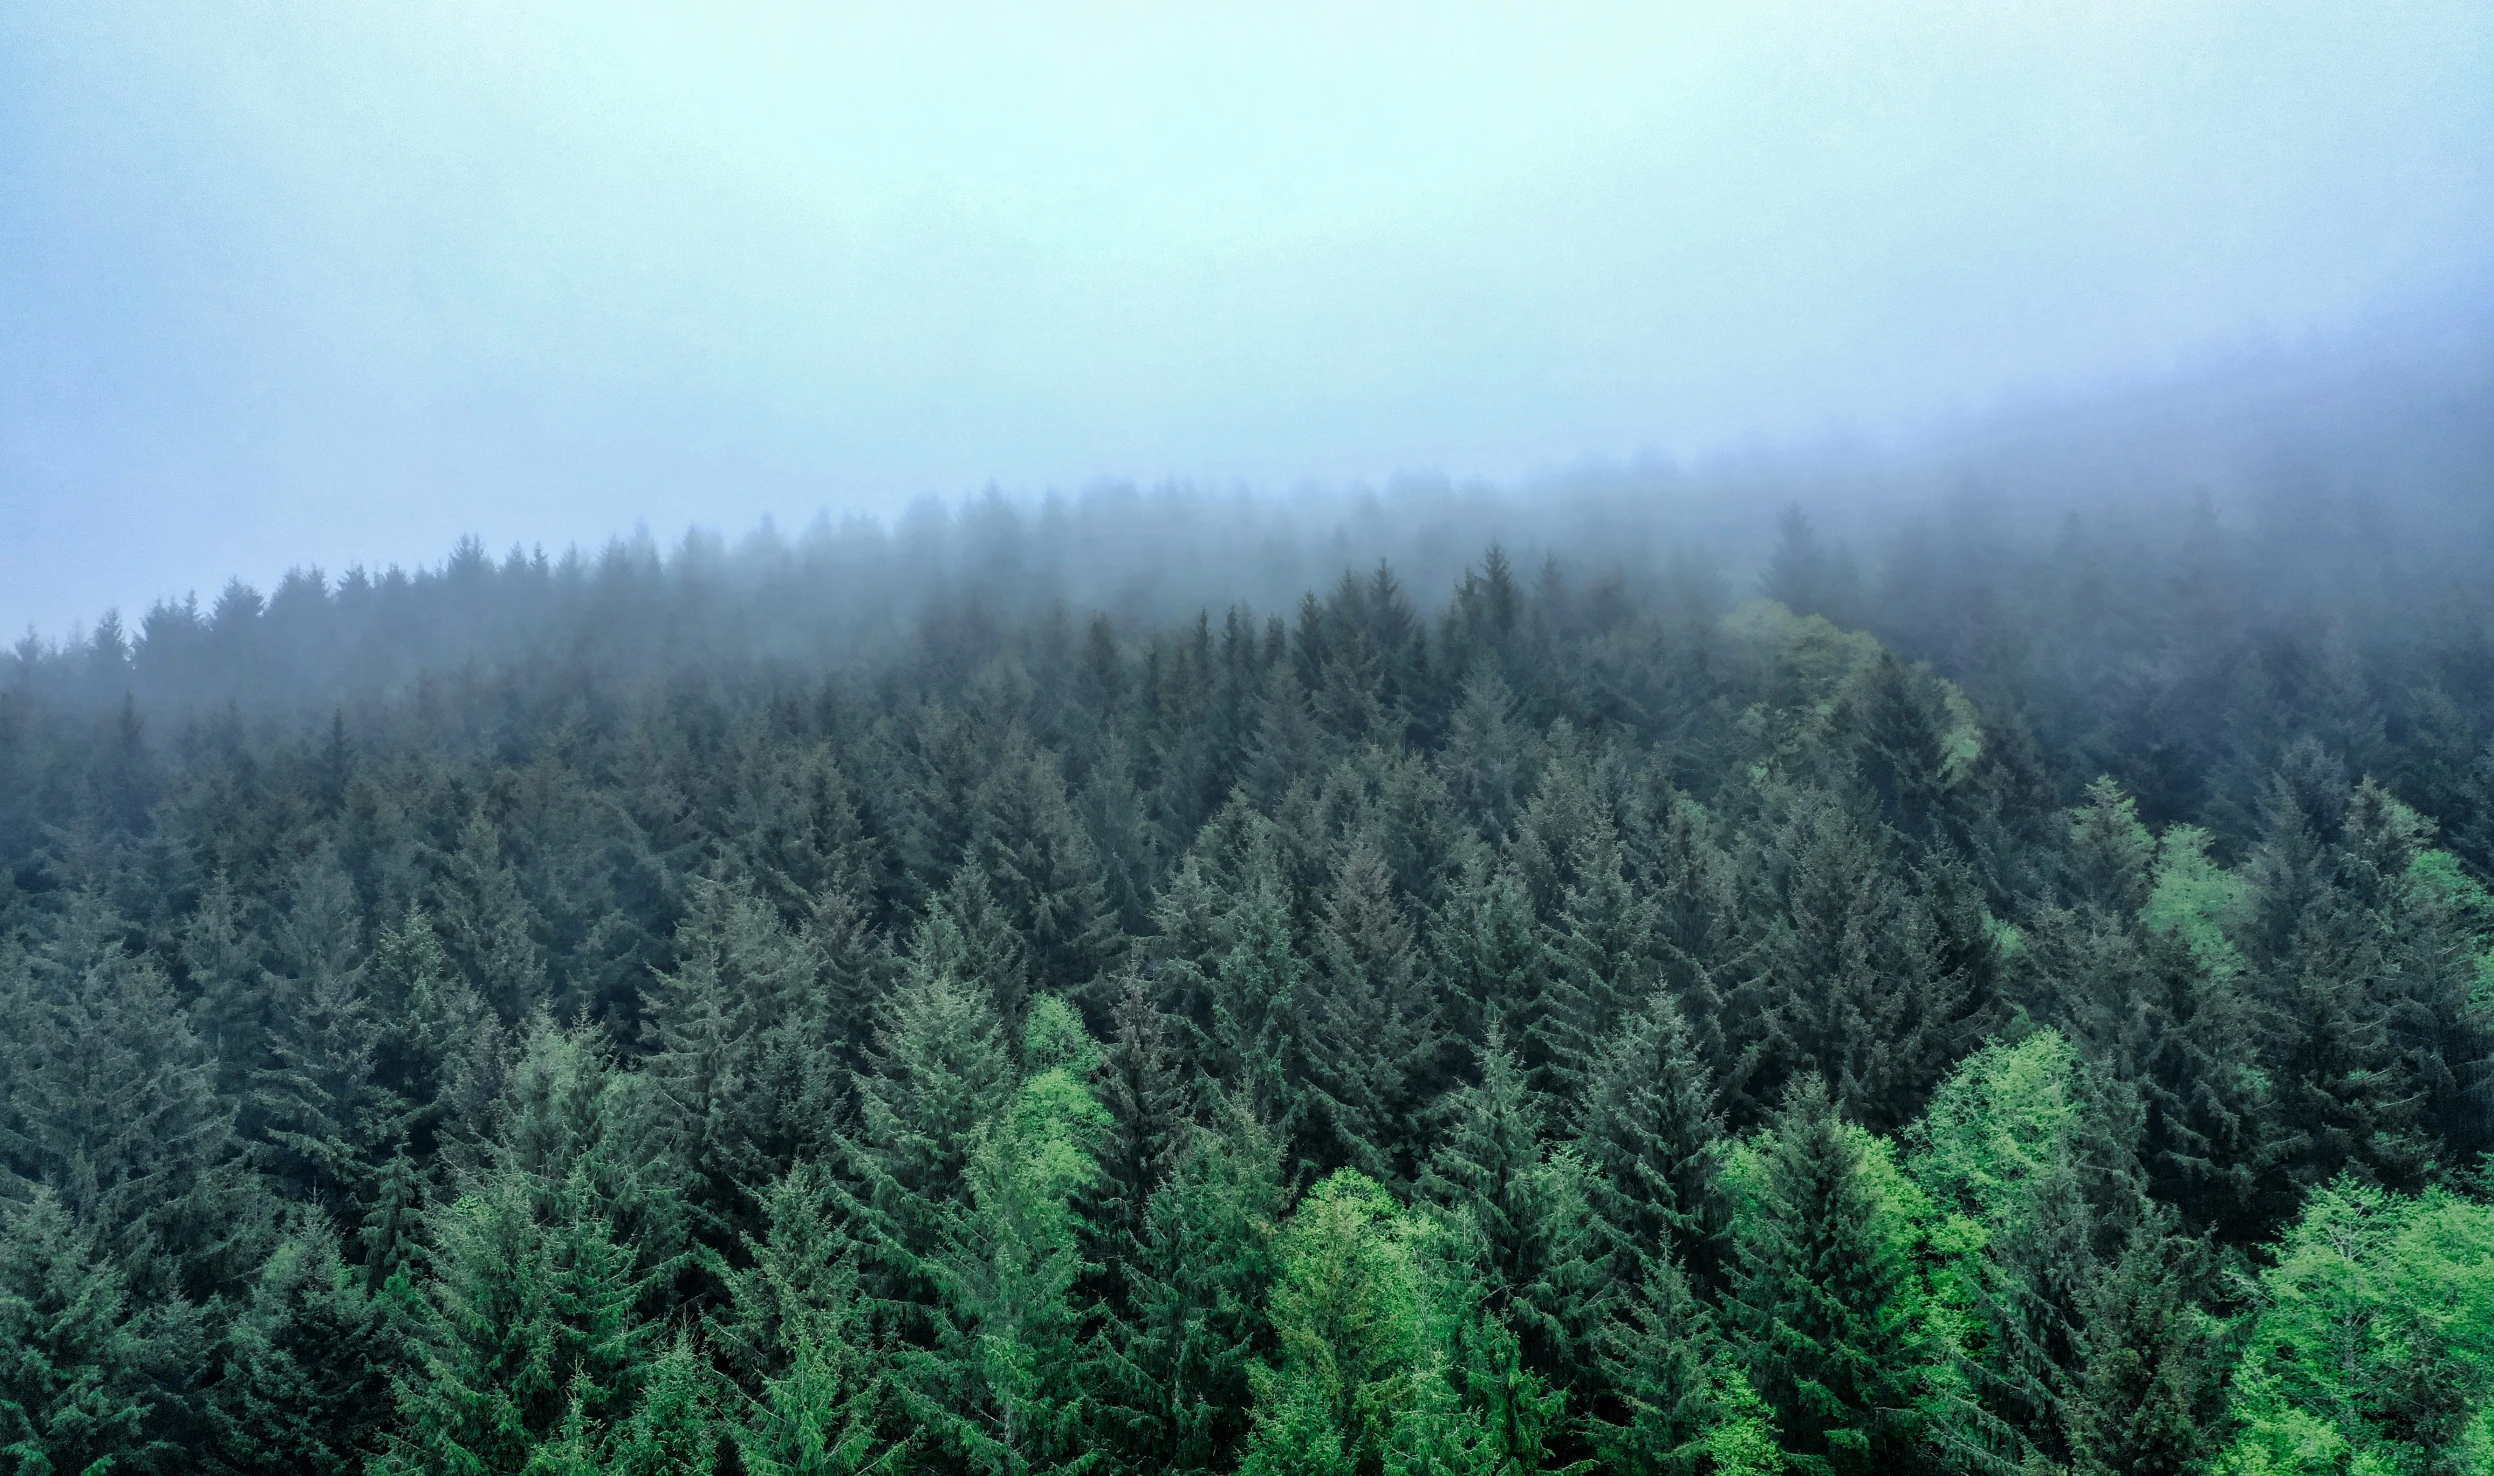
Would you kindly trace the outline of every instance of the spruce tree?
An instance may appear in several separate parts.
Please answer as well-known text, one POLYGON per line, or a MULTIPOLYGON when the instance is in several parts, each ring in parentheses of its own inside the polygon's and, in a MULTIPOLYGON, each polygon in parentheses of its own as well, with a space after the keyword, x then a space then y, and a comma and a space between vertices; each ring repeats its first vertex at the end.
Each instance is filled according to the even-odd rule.
POLYGON ((132 1295, 148 1300, 179 1294, 198 1300, 238 1287, 263 1252, 267 1202, 241 1160, 231 1109, 214 1092, 214 1065, 192 1035, 161 971, 110 942, 85 957, 32 958, 0 953, 0 1184, 19 1200, 44 1187, 127 1279, 132 1295))
POLYGON ((690 1205, 716 1238, 748 1210, 742 1185, 770 1180, 816 1147, 833 1086, 814 960, 770 905, 740 885, 709 880, 693 885, 691 910, 678 929, 676 968, 656 974, 644 1002, 642 1077, 651 1091, 651 1147, 668 1155, 690 1188, 690 1205))
POLYGON ((1393 891, 1383 858, 1374 846, 1359 840, 1345 853, 1311 943, 1316 965, 1308 976, 1307 1056, 1315 1162, 1324 1170, 1350 1165, 1385 1181, 1408 1181, 1416 1168, 1407 1125, 1418 1082, 1427 1078, 1435 1032, 1433 1012, 1422 990, 1417 947, 1393 891))
POLYGON ((1552 1103, 1563 1127, 1573 1126, 1586 1106, 1587 1076, 1600 1045, 1619 1020, 1645 1002, 1657 983, 1653 943, 1653 905, 1637 894, 1624 870, 1621 844, 1607 817, 1597 817, 1575 841, 1555 925, 1551 930, 1548 1002, 1525 1045, 1537 1086, 1552 1103))
MULTIPOLYGON (((1017 732, 974 796, 970 851, 993 894, 995 903, 1023 943, 1032 989, 1107 1005, 1105 994, 1094 1000, 1096 982, 1118 962, 1124 942, 1110 898, 1106 873, 1090 836, 1076 815, 1054 757, 1017 732)), ((1018 1001, 999 999, 1009 1025, 1019 1026, 1018 1001)))
POLYGON ((1211 1061, 1220 1080, 1259 1118, 1271 1122, 1290 1145, 1296 1174, 1313 1161, 1307 1126, 1312 1104, 1306 1092, 1304 990, 1307 968, 1297 949, 1291 906, 1278 856, 1269 838, 1260 838, 1223 933, 1232 941, 1212 972, 1211 1061))
POLYGON ((886 1003, 870 1071, 858 1079, 858 1134, 842 1145, 847 1166, 864 1181, 868 1235, 892 1290, 919 1285, 922 1259, 937 1249, 949 1218, 966 1200, 968 1170, 983 1131, 1007 1102, 1015 1086, 1003 1034, 988 992, 946 971, 926 972, 923 956, 886 1003))
POLYGON ((1679 1266, 1665 1256, 1653 1258, 1629 1295, 1612 1305, 1590 1351, 1606 1398, 1587 1413, 1586 1424, 1604 1471, 1630 1476, 1759 1476, 1782 1469, 1772 1418, 1739 1369, 1706 1307, 1697 1300, 1679 1266))
POLYGON ((370 1007, 361 948, 361 921, 350 878, 326 848, 300 868, 289 913, 277 934, 281 970, 270 977, 273 1012, 268 1064, 253 1075, 247 1113, 276 1179, 294 1196, 339 1215, 355 1208, 378 1157, 400 1135, 400 1113, 374 1080, 382 1031, 370 1007))
POLYGON ((218 1378, 208 1396, 214 1462, 231 1471, 357 1471, 384 1449, 398 1349, 383 1309, 365 1290, 365 1278, 342 1260, 335 1235, 316 1218, 297 1225, 262 1267, 249 1302, 226 1335, 218 1378))
POLYGON ((1195 1092, 1170 1044, 1171 1024, 1150 1002, 1141 979, 1129 977, 1114 1016, 1115 1029, 1093 1088, 1107 1118, 1098 1153, 1098 1176, 1086 1193, 1080 1224, 1090 1290, 1116 1314, 1128 1310, 1126 1275, 1144 1243, 1149 1204, 1190 1147, 1194 1134, 1195 1092))
POLYGON ((529 1468, 540 1448, 580 1439, 629 1413, 647 1361, 647 1334, 634 1311, 644 1289, 633 1251, 618 1242, 583 1164, 555 1180, 508 1168, 442 1208, 431 1218, 432 1270, 426 1286, 426 1324, 416 1372, 399 1385, 397 1426, 381 1470, 411 1473, 517 1473, 529 1468))
POLYGON ((1600 1288, 1599 1260, 1604 1250, 1595 1237, 1585 1199, 1585 1172, 1572 1152, 1545 1153, 1540 1137, 1541 1113, 1516 1060, 1495 1029, 1479 1055, 1480 1082, 1457 1093, 1449 1107, 1450 1129, 1421 1181, 1421 1191, 1457 1217, 1482 1287, 1485 1310, 1514 1329, 1527 1367, 1545 1379, 1562 1380, 1572 1367, 1600 1288))
POLYGON ((432 915, 438 935, 454 967, 486 1000, 506 1024, 522 1019, 547 998, 546 960, 535 935, 536 913, 521 888, 517 871, 505 857, 501 832, 481 809, 470 816, 443 867, 432 915))
POLYGON ((1723 1131, 1711 1081, 1670 994, 1658 988, 1608 1039, 1590 1064, 1577 1144, 1592 1174, 1587 1185, 1613 1284, 1633 1287, 1657 1261, 1679 1261, 1711 1288, 1721 1271, 1723 1229, 1714 1193, 1715 1149, 1723 1131))
POLYGON ((933 1285, 932 1347, 902 1346, 895 1354, 895 1389, 911 1422, 926 1432, 929 1452, 965 1469, 1019 1476, 1083 1469, 1085 1404, 1077 1378, 1083 1321, 1074 1294, 1080 1267, 1072 1205, 1096 1174, 1095 1148, 1106 1118, 1085 1083, 1099 1058, 1071 1007, 1051 996, 1033 1008, 1025 1051, 1034 1073, 978 1137, 966 1170, 968 1201, 940 1219, 935 1246, 918 1263, 933 1285))
POLYGON ((1731 1335, 1752 1383, 1771 1408, 1795 1469, 1838 1476, 1906 1468, 1926 1449, 1921 1413, 1935 1349, 1916 1268, 1911 1191, 1885 1157, 1885 1144, 1843 1120, 1822 1081, 1805 1074, 1786 1091, 1785 1101, 1737 1170, 1731 1335))
POLYGON ((1254 1376, 1273 1347, 1263 1308, 1275 1271, 1273 1242, 1283 1201, 1281 1145, 1252 1115, 1226 1102, 1216 1114, 1214 1130, 1192 1135, 1171 1172, 1151 1194, 1139 1237, 1126 1260, 1121 1302, 1098 1327, 1085 1358, 1085 1380, 1094 1407, 1094 1428, 1114 1460, 1137 1472, 1200 1473, 1228 1470, 1247 1435, 1254 1376))
POLYGON ((150 1363, 174 1350, 150 1344, 156 1330, 134 1312, 125 1282, 48 1188, 38 1188, 0 1220, 0 1452, 17 1472, 175 1469, 179 1452, 164 1441, 169 1414, 150 1363))

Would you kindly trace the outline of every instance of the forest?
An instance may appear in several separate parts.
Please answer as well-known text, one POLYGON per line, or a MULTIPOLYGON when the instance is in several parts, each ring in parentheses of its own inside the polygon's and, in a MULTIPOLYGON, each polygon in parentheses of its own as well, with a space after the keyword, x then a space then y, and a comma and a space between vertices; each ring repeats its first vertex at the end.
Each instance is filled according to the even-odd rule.
POLYGON ((292 575, 0 655, 0 1468, 15 1473, 1442 1473, 2487 1473, 2494 1457, 2494 525, 2469 495, 2407 513, 2291 475, 2263 493, 1995 518, 1978 490, 1914 511, 1758 507, 1753 546, 1674 536, 1668 509, 1554 533, 1449 491, 1284 542, 1222 499, 1111 493, 1035 507, 991 496, 880 526, 497 557, 471 539, 434 567, 292 575))

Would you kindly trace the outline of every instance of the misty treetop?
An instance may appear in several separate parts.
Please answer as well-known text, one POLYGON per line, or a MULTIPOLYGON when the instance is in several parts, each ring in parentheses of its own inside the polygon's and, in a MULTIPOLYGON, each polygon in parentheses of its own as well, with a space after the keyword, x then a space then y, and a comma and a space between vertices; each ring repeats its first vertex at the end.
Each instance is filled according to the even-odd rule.
MULTIPOLYGON (((1361 562, 1264 611, 1243 599, 1317 555, 1241 549, 1232 605, 1190 609, 1049 521, 988 503, 939 528, 554 561, 464 547, 441 569, 243 590, 11 657, 0 692, 0 1467, 10 1471, 1458 1473, 2494 1472, 2494 650, 2484 587, 2419 577, 2393 589, 2195 513, 2023 533, 1943 520, 1851 546, 1797 514, 1737 579, 1695 554, 1558 546, 1523 571, 1456 520, 1406 531, 1430 583, 1361 562)), ((1139 510, 1219 528, 1238 511, 1139 510)))

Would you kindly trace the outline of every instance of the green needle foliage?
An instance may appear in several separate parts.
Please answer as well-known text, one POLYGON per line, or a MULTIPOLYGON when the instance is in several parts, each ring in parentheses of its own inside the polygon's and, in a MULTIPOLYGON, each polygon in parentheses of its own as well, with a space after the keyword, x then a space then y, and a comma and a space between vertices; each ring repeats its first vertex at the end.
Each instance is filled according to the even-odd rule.
POLYGON ((2198 525, 1901 546, 1873 565, 1789 518, 1754 601, 1694 555, 1522 568, 1495 549, 1417 596, 1381 567, 1322 584, 1276 617, 1070 583, 1091 557, 1002 505, 858 553, 618 549, 573 565, 484 559, 153 613, 134 639, 0 655, 0 1476, 176 1471, 827 1476, 1873 1476, 2453 1476, 2494 1471, 2494 747, 2481 579, 2361 596, 2333 585, 2310 632, 2247 580, 2254 547, 2198 525))

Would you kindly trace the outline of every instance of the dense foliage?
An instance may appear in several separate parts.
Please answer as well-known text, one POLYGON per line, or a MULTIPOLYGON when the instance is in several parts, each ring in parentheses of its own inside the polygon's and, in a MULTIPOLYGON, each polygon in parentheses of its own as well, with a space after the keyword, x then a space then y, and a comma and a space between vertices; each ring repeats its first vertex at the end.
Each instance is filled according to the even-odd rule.
POLYGON ((2494 677, 2486 597, 2461 583, 2377 597, 2314 573, 2284 593, 2203 512, 2171 526, 2072 526, 2047 543, 1910 532, 1875 571, 1789 517, 1755 597, 1692 557, 1517 576, 1494 548, 1428 609, 1378 566, 1277 617, 1078 614, 1025 569, 895 612, 818 591, 799 631, 772 620, 771 596, 831 575, 783 554, 762 576, 707 555, 454 561, 417 577, 298 579, 16 655, 0 699, 0 1469, 453 1472, 2494 1472, 2494 1044, 2494 677))

